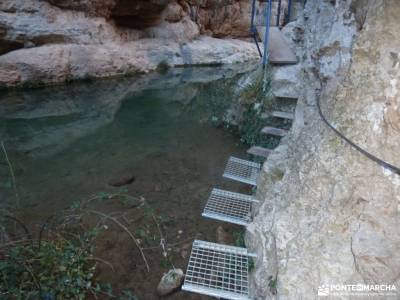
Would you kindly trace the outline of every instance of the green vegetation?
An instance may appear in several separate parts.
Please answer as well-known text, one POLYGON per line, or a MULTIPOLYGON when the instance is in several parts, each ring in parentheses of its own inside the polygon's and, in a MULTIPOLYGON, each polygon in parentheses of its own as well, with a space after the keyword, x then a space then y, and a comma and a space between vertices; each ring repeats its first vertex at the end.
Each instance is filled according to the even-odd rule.
POLYGON ((248 257, 248 271, 250 272, 254 269, 255 265, 254 259, 252 257, 248 257))
POLYGON ((274 168, 271 172, 271 178, 275 181, 279 181, 283 179, 285 173, 284 172, 284 171, 278 168, 274 168))
POLYGON ((240 134, 243 142, 250 145, 258 145, 270 148, 276 147, 279 142, 279 138, 264 135, 260 133, 262 128, 268 124, 266 120, 262 118, 262 113, 272 109, 276 106, 275 99, 271 91, 271 71, 269 67, 265 69, 260 67, 251 74, 250 81, 240 92, 240 98, 245 108, 242 118, 240 134))
POLYGON ((271 276, 267 279, 269 280, 268 286, 272 294, 275 295, 277 292, 277 280, 276 276, 275 278, 271 276))
POLYGON ((258 67, 250 76, 249 81, 241 91, 240 96, 243 100, 243 102, 249 104, 258 103, 262 105, 264 109, 272 108, 274 103, 273 96, 271 92, 271 85, 272 81, 271 70, 269 66, 264 69, 262 67, 258 67))
POLYGON ((76 241, 68 240, 60 234, 50 240, 40 240, 27 244, 22 243, 7 247, 1 252, 4 259, 0 260, 0 291, 1 295, 18 299, 84 299, 87 293, 97 294, 104 291, 101 285, 93 280, 94 273, 96 270, 96 265, 92 258, 93 247, 87 241, 91 240, 90 236, 83 236, 76 241))
MULTIPOLYGON (((245 241, 245 230, 243 229, 236 231, 233 234, 234 238, 234 242, 235 246, 240 247, 246 248, 245 241)), ((248 267, 249 271, 253 270, 255 265, 253 258, 249 257, 248 260, 248 267)))
POLYGON ((215 81, 213 85, 210 85, 206 83, 198 85, 199 93, 197 97, 195 97, 186 109, 186 110, 199 113, 202 119, 208 118, 207 119, 213 126, 220 127, 225 126, 229 127, 229 125, 226 121, 226 115, 230 108, 235 97, 234 91, 234 87, 238 79, 237 77, 229 79, 222 79, 215 81))
POLYGON ((137 198, 126 194, 126 190, 122 189, 118 192, 113 194, 102 192, 84 201, 77 201, 70 208, 58 215, 53 216, 44 223, 38 232, 34 233, 17 217, 9 212, 3 211, 0 217, 0 298, 15 299, 85 299, 90 295, 96 297, 101 295, 109 299, 137 299, 130 290, 124 290, 118 295, 114 295, 110 284, 99 282, 96 278, 97 267, 100 262, 113 270, 113 266, 108 262, 95 256, 96 238, 108 228, 108 223, 118 227, 128 235, 139 251, 145 265, 149 268, 148 263, 143 251, 145 247, 162 248, 162 264, 166 268, 172 265, 167 250, 167 245, 161 229, 162 222, 169 221, 164 217, 156 216, 153 210, 146 202, 144 198, 137 198), (122 220, 126 216, 126 210, 120 215, 116 212, 107 214, 101 211, 102 204, 108 201, 117 201, 125 208, 129 207, 140 211, 141 226, 131 230, 129 220, 122 220))
POLYGON ((284 128, 288 127, 290 122, 274 118, 263 118, 261 114, 279 108, 272 93, 271 88, 272 76, 270 67, 263 68, 259 67, 247 76, 248 77, 242 87, 238 89, 237 83, 244 78, 239 76, 229 79, 222 79, 215 81, 211 87, 207 84, 201 84, 197 85, 198 93, 184 108, 184 112, 195 112, 200 114, 199 119, 202 121, 206 121, 217 127, 223 127, 240 136, 242 142, 251 146, 257 145, 273 149, 281 142, 279 137, 261 134, 261 129, 265 126, 270 126, 284 128))
POLYGON ((233 233, 235 246, 240 247, 245 247, 245 230, 241 229, 241 230, 236 231, 233 233))

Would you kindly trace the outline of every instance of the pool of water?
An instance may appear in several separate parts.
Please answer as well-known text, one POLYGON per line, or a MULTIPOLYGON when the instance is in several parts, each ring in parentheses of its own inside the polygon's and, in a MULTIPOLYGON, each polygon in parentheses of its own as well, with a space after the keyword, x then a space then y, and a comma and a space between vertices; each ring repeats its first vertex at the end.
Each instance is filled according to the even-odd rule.
MULTIPOLYGON (((100 266, 99 279, 111 283, 116 292, 128 287, 141 299, 159 299, 154 292, 161 276, 172 264, 185 270, 191 243, 194 237, 215 242, 217 226, 222 225, 225 230, 232 233, 241 228, 201 218, 201 213, 211 189, 217 187, 250 194, 248 187, 223 179, 221 175, 229 155, 245 157, 245 148, 234 134, 220 127, 222 118, 232 104, 233 87, 237 79, 233 71, 221 70, 220 75, 213 69, 203 69, 201 75, 192 73, 197 71, 186 70, 160 75, 80 83, 42 89, 4 92, 0 93, 0 134, 14 170, 19 200, 21 204, 23 218, 33 229, 51 215, 70 206, 74 201, 88 198, 99 192, 116 193, 122 188, 110 185, 127 177, 134 181, 124 186, 128 195, 144 197, 156 214, 169 221, 161 224, 164 236, 168 242, 170 261, 166 263, 156 239, 154 244, 148 243, 145 253, 150 263, 150 272, 147 272, 138 252, 126 233, 112 226, 99 237, 97 255, 112 264, 114 271, 106 266, 100 266)), ((5 154, 0 154, 0 197, 2 206, 14 203, 16 198, 5 154)), ((135 209, 110 202, 100 207, 105 213, 113 213, 123 210, 128 214, 135 209)), ((138 235, 148 227, 140 218, 140 212, 130 214, 137 220, 128 224, 138 235)), ((181 292, 171 295, 169 299, 201 299, 206 297, 181 292)))

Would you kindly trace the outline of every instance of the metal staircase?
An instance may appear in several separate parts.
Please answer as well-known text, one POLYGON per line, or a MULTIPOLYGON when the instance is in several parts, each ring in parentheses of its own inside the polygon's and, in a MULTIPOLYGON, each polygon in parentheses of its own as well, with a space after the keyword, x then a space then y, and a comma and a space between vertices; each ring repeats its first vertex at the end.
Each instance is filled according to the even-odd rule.
MULTIPOLYGON (((246 248, 237 247, 196 240, 193 243, 191 252, 182 290, 216 297, 221 299, 242 300, 250 300, 249 281, 249 268, 255 255, 248 252, 246 248)), ((264 8, 263 17, 265 24, 256 24, 256 0, 252 0, 251 33, 259 53, 262 58, 262 64, 265 68, 267 63, 282 65, 283 64, 294 64, 298 62, 296 57, 280 31, 281 5, 281 0, 278 0, 278 8, 276 26, 271 27, 272 9, 272 0, 268 0, 264 8), (259 42, 263 43, 262 47, 259 42)), ((202 216, 216 220, 247 226, 252 220, 253 205, 259 202, 252 196, 214 188, 211 192, 203 212, 202 216)), ((222 177, 227 178, 256 187, 262 164, 230 156, 222 177)), ((277 118, 290 122, 295 119, 294 113, 276 110, 262 114, 262 118, 277 118)), ((273 135, 280 138, 288 134, 288 129, 267 126, 262 129, 261 134, 273 135)), ((259 146, 252 146, 247 152, 251 155, 266 158, 275 151, 259 146)), ((292 0, 288 1, 288 12, 285 16, 285 23, 290 20, 292 0)))

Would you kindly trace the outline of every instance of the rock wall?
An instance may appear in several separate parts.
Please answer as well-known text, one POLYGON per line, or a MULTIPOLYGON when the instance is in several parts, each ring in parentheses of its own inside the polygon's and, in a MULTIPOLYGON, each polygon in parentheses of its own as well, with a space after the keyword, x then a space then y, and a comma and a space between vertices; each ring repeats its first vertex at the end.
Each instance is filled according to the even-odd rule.
MULTIPOLYGON (((258 59, 258 54, 250 38, 251 1, 247 0, 40 0, 2 0, 0 4, 0 87, 47 85, 65 81, 91 77, 104 77, 153 71, 160 65, 173 67, 183 65, 235 63, 258 59)), ((263 18, 266 2, 258 0, 256 7, 260 22, 263 18)), ((287 0, 282 0, 281 24, 287 11, 287 0)), ((276 23, 278 2, 274 0, 272 24, 276 23)))
MULTIPOLYGON (((256 220, 248 227, 247 243, 258 255, 255 265, 252 290, 256 299, 318 299, 318 287, 344 284, 394 284, 398 290, 382 296, 361 294, 354 299, 399 299, 400 295, 400 177, 378 165, 347 144, 323 124, 317 110, 316 99, 320 96, 322 109, 332 124, 360 146, 378 157, 400 167, 399 149, 400 103, 399 83, 400 73, 400 32, 397 27, 400 14, 400 2, 393 0, 359 1, 327 1, 308 0, 301 20, 288 25, 284 30, 296 50, 301 63, 295 66, 274 68, 274 92, 299 97, 295 121, 289 135, 283 139, 280 145, 264 164, 257 194, 263 202, 257 210, 256 220)), ((333 299, 353 299, 351 294, 342 293, 333 299)))
POLYGON ((225 1, 125 0, 2 0, 0 4, 0 87, 51 84, 71 80, 90 77, 104 77, 125 74, 141 73, 155 70, 159 65, 168 66, 233 63, 259 59, 257 52, 252 43, 231 39, 249 36, 250 7, 248 1, 240 0, 225 1), (212 36, 225 39, 214 39, 212 36))

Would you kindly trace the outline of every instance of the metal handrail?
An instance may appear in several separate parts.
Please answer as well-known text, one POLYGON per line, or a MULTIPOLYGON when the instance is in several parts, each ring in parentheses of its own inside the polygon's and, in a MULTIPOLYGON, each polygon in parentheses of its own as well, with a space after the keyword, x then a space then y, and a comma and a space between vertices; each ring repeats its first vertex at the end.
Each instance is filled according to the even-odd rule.
POLYGON ((277 17, 276 22, 276 26, 279 27, 280 27, 280 23, 281 7, 281 0, 279 0, 278 5, 277 17))
POLYGON ((269 8, 265 7, 265 14, 266 24, 265 28, 266 28, 264 36, 264 53, 263 57, 262 62, 263 67, 265 67, 267 63, 268 57, 269 37, 270 26, 272 10, 272 0, 268 0, 268 7, 269 8))
POLYGON ((257 49, 262 60, 263 68, 267 63, 268 54, 269 38, 269 32, 271 19, 272 5, 272 0, 268 0, 268 4, 265 8, 264 12, 266 23, 266 27, 264 35, 264 53, 262 53, 260 47, 258 43, 258 32, 254 22, 255 18, 256 4, 256 0, 253 0, 252 4, 252 8, 251 23, 250 28, 251 34, 257 47, 257 49))
POLYGON ((288 13, 287 13, 285 22, 286 24, 290 22, 291 12, 292 4, 292 0, 288 0, 288 13))
POLYGON ((259 46, 257 37, 258 33, 256 28, 254 24, 255 15, 256 5, 256 0, 253 0, 252 5, 252 12, 250 30, 251 34, 253 39, 255 43, 260 57, 264 56, 263 55, 259 46))

